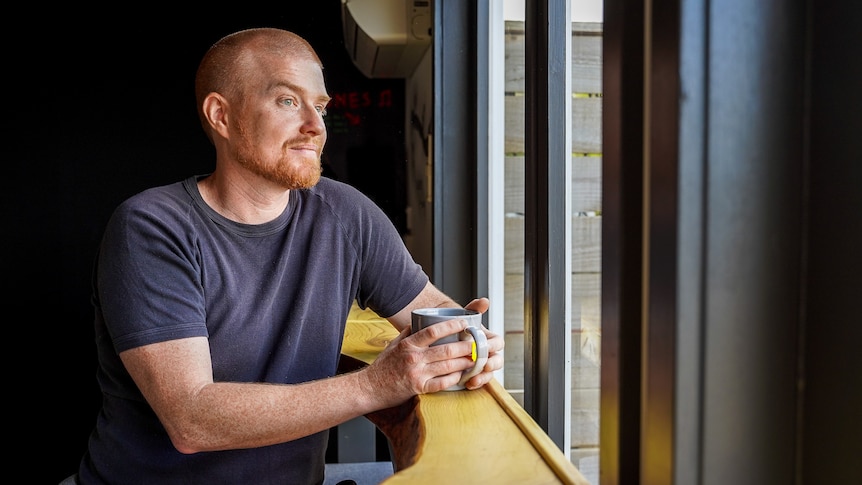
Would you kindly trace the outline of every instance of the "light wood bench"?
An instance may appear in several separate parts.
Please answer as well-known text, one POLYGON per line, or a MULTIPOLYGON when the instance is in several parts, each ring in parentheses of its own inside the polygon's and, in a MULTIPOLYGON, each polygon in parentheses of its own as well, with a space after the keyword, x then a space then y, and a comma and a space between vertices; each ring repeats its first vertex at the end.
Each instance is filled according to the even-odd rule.
MULTIPOLYGON (((470 483, 552 484, 556 483, 586 485, 590 484, 559 449, 550 438, 495 379, 478 391, 448 391, 417 396, 400 406, 365 416, 380 429, 390 442, 395 474, 383 482, 387 485, 412 484, 470 483)), ((397 331, 385 320, 368 310, 361 310, 355 304, 348 318, 342 350, 342 371, 348 371, 371 363, 385 346, 397 335, 397 331)))

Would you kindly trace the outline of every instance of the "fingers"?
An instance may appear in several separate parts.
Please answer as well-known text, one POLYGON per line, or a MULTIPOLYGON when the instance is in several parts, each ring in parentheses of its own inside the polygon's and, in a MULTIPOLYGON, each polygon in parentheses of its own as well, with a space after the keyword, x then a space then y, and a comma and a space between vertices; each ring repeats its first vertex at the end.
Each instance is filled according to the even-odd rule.
POLYGON ((423 388, 422 393, 428 393, 440 391, 458 384, 461 380, 464 371, 472 367, 472 361, 468 358, 462 358, 445 361, 439 361, 433 365, 442 364, 446 368, 450 368, 454 367, 455 371, 444 374, 439 374, 425 381, 423 388), (460 365, 453 366, 452 363, 460 363, 460 365))
POLYGON ((503 350, 505 343, 503 337, 489 330, 483 329, 485 334, 488 342, 489 354, 496 352, 500 352, 503 350))
MULTIPOLYGON (((453 374, 442 375, 438 378, 428 381, 428 392, 435 392, 440 389, 444 389, 452 385, 453 377, 455 383, 460 382, 463 374, 472 368, 474 363, 468 354, 463 354, 465 358, 459 358, 463 352, 472 351, 472 343, 469 339, 461 342, 447 344, 439 347, 439 351, 447 351, 439 356, 443 359, 428 365, 438 365, 443 364, 447 366, 453 362, 461 361, 464 365, 453 367, 457 371, 453 374), (461 348, 461 344, 469 344, 470 347, 461 348)), ((488 332, 489 355, 480 373, 472 377, 465 383, 465 387, 471 390, 481 388, 494 378, 494 372, 503 368, 504 362, 503 349, 504 343, 502 338, 493 333, 488 332)), ((451 367, 441 367, 441 369, 451 369, 451 367)))
POLYGON ((460 381, 464 372, 473 367, 474 363, 470 356, 471 348, 468 342, 459 342, 426 348, 422 353, 423 359, 409 369, 408 378, 412 381, 417 394, 421 394, 440 391, 456 384, 460 381))
POLYGON ((436 392, 458 384, 461 380, 464 373, 476 365, 472 357, 473 351, 473 340, 458 341, 427 347, 421 349, 422 360, 412 369, 417 373, 412 375, 420 382, 420 393, 436 392))
MULTIPOLYGON (((468 327, 465 321, 456 319, 431 325, 411 336, 410 343, 421 348, 425 348, 423 360, 427 363, 446 361, 468 356, 470 365, 473 361, 474 344, 472 338, 462 339, 458 338, 452 339, 447 339, 445 344, 435 344, 439 339, 452 336, 463 332, 468 327)), ((502 348, 502 339, 497 339, 489 349, 489 354, 492 349, 502 348)))
MULTIPOLYGON (((431 345, 441 338, 462 332, 468 324, 463 320, 456 318, 428 326, 412 335, 407 327, 396 337, 378 357, 372 366, 373 373, 379 378, 378 382, 392 393, 388 400, 402 400, 413 395, 440 391, 456 384, 460 381, 464 371, 471 369, 475 365, 472 356, 473 344, 472 339, 462 340, 440 345, 431 345)), ((503 354, 504 341, 502 337, 483 328, 488 340, 489 354, 481 373, 471 378, 466 384, 467 389, 476 389, 483 386, 494 378, 493 373, 503 367, 503 354)), ((476 299, 469 305, 482 311, 487 309, 487 299, 476 299)), ((380 389, 379 394, 389 394, 380 389)))
POLYGON ((404 329, 397 337, 393 339, 370 366, 370 374, 378 390, 377 395, 387 405, 399 402, 413 395, 439 391, 458 383, 462 372, 472 367, 472 341, 458 341, 444 345, 430 346, 440 338, 461 332, 466 326, 466 322, 457 319, 435 324, 411 335, 409 327, 404 329))
POLYGON ((488 298, 482 297, 483 298, 474 299, 463 308, 476 311, 480 313, 484 313, 489 309, 490 303, 488 298))
POLYGON ((464 384, 467 389, 472 390, 478 389, 485 385, 493 379, 494 379, 494 372, 502 368, 503 364, 503 357, 500 353, 489 356, 488 360, 485 365, 482 372, 472 377, 464 384))
POLYGON ((484 372, 473 377, 467 381, 464 385, 468 390, 473 390, 481 388, 489 382, 494 378, 494 373, 484 372))
POLYGON ((500 336, 487 330, 486 333, 488 341, 489 355, 487 362, 485 364, 482 372, 468 380, 465 384, 466 388, 472 390, 480 388, 489 382, 494 378, 494 372, 503 368, 504 364, 503 347, 504 349, 504 339, 500 336))
POLYGON ((464 330, 467 326, 467 322, 462 319, 455 319, 433 324, 415 333, 411 338, 412 344, 423 347, 430 346, 438 340, 445 337, 456 334, 464 330))

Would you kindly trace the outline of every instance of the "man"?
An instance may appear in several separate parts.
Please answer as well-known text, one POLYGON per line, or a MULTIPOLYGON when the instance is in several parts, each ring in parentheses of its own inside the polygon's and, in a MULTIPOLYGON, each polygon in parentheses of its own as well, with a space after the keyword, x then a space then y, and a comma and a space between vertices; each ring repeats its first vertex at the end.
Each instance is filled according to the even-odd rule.
MULTIPOLYGON (((217 150, 214 172, 136 194, 117 208, 105 230, 95 273, 93 298, 103 406, 78 473, 78 483, 188 483, 283 484, 322 483, 328 429, 356 417, 400 404, 416 394, 439 391, 457 382, 462 371, 472 366, 470 342, 430 347, 439 337, 463 331, 466 323, 455 319, 410 335, 410 313, 414 308, 460 306, 433 286, 405 248, 396 230, 382 211, 352 187, 321 177, 320 157, 327 137, 323 118, 328 100, 320 59, 305 40, 289 32, 276 29, 250 29, 224 37, 205 54, 196 76, 196 100, 203 127, 217 150), (401 332, 371 365, 356 372, 335 376, 345 321, 353 300, 387 318, 401 332)), ((491 354, 483 372, 466 383, 469 390, 484 386, 502 366, 502 338, 486 330, 491 354)), ((484 313, 490 302, 481 297, 466 306, 484 313)))

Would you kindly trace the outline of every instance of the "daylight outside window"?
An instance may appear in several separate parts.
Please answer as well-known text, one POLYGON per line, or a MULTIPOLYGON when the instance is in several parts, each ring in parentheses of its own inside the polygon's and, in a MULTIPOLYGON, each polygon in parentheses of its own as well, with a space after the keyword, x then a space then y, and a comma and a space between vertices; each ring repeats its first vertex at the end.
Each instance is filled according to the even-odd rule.
MULTIPOLYGON (((571 183, 572 231, 571 260, 571 440, 570 459, 593 485, 598 485, 601 328, 601 289, 602 153, 602 0, 571 0, 571 112, 571 183)), ((505 138, 505 297, 504 322, 506 342, 504 386, 523 407, 524 401, 524 222, 525 104, 524 0, 505 0, 505 138)))

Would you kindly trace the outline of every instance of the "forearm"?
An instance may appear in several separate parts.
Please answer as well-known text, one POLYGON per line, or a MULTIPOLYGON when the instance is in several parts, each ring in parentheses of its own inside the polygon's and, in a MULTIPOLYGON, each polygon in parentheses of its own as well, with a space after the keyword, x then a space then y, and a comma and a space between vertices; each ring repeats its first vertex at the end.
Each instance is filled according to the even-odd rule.
POLYGON ((348 420, 382 408, 375 395, 364 370, 317 381, 293 385, 218 382, 205 385, 178 409, 162 419, 175 446, 180 452, 188 453, 264 446, 297 439, 330 428, 348 420))

